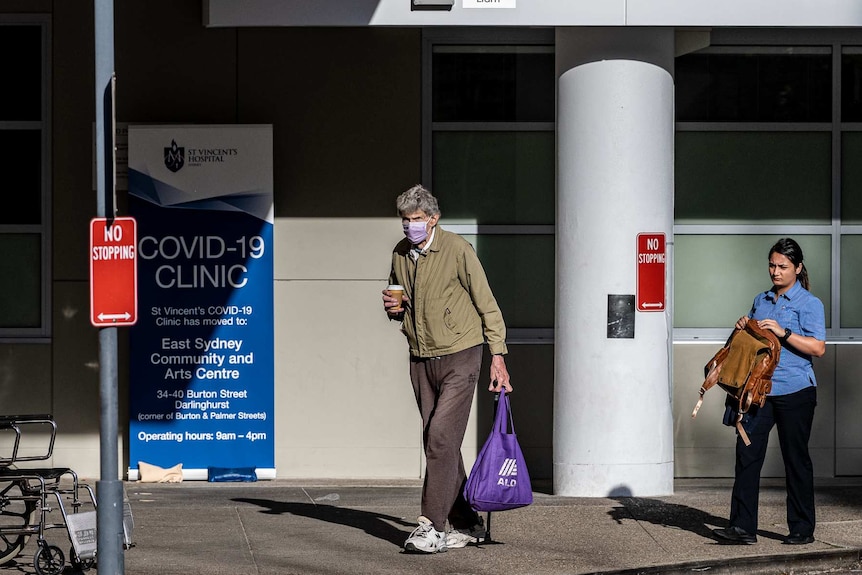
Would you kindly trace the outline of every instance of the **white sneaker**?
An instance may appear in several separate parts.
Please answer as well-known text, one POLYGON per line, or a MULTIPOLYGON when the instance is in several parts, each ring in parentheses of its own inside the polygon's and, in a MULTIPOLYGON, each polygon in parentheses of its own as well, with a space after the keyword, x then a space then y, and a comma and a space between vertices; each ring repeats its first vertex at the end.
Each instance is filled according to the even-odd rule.
POLYGON ((479 543, 479 540, 485 538, 487 534, 484 524, 484 521, 480 518, 478 523, 469 528, 453 529, 448 532, 446 538, 446 546, 451 549, 457 549, 462 548, 472 543, 479 543))
POLYGON ((405 542, 404 547, 405 551, 410 552, 435 553, 443 552, 447 551, 446 537, 446 533, 435 529, 432 522, 424 516, 419 516, 418 521, 419 525, 414 530, 405 542))

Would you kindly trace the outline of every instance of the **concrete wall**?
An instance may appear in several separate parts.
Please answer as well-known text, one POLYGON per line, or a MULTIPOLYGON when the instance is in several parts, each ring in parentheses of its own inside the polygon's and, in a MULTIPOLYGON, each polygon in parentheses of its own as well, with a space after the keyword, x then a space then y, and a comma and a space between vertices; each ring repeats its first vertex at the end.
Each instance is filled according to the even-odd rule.
MULTIPOLYGON (((717 387, 706 393, 704 403, 695 419, 691 419, 691 412, 699 396, 698 392, 704 378, 703 367, 723 344, 719 343, 701 344, 678 344, 674 346, 674 411, 675 477, 712 477, 733 476, 734 462, 735 430, 721 424, 726 394, 717 387)), ((815 360, 815 373, 818 383, 818 400, 809 448, 817 477, 831 477, 835 475, 858 475, 862 470, 862 436, 857 418, 849 412, 858 410, 858 399, 854 401, 848 390, 854 377, 846 368, 854 360, 858 362, 862 348, 854 345, 828 345, 826 355, 815 360), (836 453, 836 429, 844 449, 836 453), (836 468, 836 462, 843 459, 844 463, 836 468)), ((783 464, 778 443, 777 431, 773 430, 763 470, 763 476, 784 476, 783 464)))

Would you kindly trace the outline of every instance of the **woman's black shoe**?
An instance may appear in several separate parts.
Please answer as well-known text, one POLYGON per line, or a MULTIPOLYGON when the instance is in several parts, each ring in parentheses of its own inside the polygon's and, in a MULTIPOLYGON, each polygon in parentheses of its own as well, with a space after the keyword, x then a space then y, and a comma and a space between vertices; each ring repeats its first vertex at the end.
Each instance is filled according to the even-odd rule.
POLYGON ((813 543, 815 540, 812 535, 791 534, 784 539, 783 543, 790 545, 800 545, 813 543))
POLYGON ((735 526, 731 526, 723 529, 713 529, 712 532, 722 543, 744 544, 753 544, 757 541, 756 536, 748 533, 742 529, 735 526))

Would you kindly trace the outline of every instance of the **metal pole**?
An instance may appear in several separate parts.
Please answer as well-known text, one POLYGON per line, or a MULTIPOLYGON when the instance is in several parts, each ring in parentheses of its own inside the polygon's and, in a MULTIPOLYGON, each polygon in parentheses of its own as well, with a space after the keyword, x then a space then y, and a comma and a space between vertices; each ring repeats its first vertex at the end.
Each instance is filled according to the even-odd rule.
MULTIPOLYGON (((97 484, 97 570, 100 575, 124 575, 123 548, 123 487, 118 475, 117 327, 99 329, 100 361, 100 479, 97 484)), ((95 74, 97 194, 97 216, 112 219, 115 215, 113 198, 114 177, 113 148, 113 135, 114 19, 113 0, 94 0, 95 24, 95 74)))

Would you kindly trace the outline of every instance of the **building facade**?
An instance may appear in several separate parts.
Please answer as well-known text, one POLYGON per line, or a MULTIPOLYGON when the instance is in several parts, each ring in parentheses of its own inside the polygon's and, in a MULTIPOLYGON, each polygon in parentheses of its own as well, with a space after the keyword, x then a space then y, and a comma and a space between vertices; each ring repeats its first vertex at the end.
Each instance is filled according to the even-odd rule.
MULTIPOLYGON (((752 7, 740 3, 503 1, 491 8, 465 0, 434 6, 387 0, 318 3, 259 1, 237 4, 223 0, 115 3, 116 116, 122 124, 272 124, 274 137, 275 225, 276 462, 278 477, 411 478, 422 476, 420 424, 409 384, 404 338, 381 311, 380 294, 388 276, 389 252, 401 235, 393 198, 415 182, 429 186, 441 200, 442 226, 467 236, 480 255, 507 321, 517 429, 533 478, 552 479, 557 493, 577 495, 658 494, 672 490, 672 477, 733 476, 733 436, 720 422, 722 396, 713 391, 696 421, 690 419, 705 365, 758 291, 768 288, 767 251, 777 237, 793 236, 804 248, 815 294, 827 305, 828 353, 815 362, 819 386, 812 451, 818 477, 862 475, 862 426, 854 415, 862 405, 856 386, 862 307, 856 280, 862 275, 862 173, 854 162, 862 145, 862 11, 849 2, 752 7), (663 234, 667 243, 667 296, 659 312, 613 308, 637 293, 637 234, 663 234), (631 325, 623 337, 609 335, 617 313, 631 325)), ((98 336, 88 321, 87 232, 95 210, 93 175, 93 3, 0 0, 0 37, 10 72, 0 108, 8 209, 0 217, 4 274, 0 274, 0 396, 6 413, 54 413, 60 427, 53 463, 98 475, 98 336)), ((493 406, 480 384, 464 450, 468 465, 484 439, 493 406)), ((120 333, 121 428, 126 429, 127 342, 120 333)), ((783 473, 776 441, 764 474, 783 473)))

